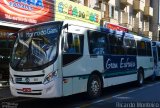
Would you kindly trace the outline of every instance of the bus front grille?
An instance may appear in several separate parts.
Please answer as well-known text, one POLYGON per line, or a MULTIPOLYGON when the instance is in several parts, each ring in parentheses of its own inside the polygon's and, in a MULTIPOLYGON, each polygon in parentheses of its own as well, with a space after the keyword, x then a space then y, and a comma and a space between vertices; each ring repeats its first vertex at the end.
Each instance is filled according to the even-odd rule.
POLYGON ((14 75, 15 79, 15 82, 18 84, 31 84, 29 85, 34 84, 42 84, 43 83, 44 75, 44 74, 39 74, 41 75, 14 75))

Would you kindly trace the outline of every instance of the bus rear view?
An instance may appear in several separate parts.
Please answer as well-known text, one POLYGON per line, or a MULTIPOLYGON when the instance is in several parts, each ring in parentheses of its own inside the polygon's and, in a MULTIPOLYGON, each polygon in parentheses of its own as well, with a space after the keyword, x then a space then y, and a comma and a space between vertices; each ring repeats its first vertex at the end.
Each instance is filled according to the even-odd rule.
POLYGON ((62 79, 59 74, 58 71, 57 65, 54 65, 57 63, 58 55, 58 49, 59 37, 60 35, 63 22, 57 21, 59 22, 53 22, 45 23, 33 26, 23 29, 18 32, 18 37, 15 42, 12 54, 10 65, 10 87, 12 95, 17 96, 38 97, 42 98, 59 97, 62 95, 61 89, 62 79))

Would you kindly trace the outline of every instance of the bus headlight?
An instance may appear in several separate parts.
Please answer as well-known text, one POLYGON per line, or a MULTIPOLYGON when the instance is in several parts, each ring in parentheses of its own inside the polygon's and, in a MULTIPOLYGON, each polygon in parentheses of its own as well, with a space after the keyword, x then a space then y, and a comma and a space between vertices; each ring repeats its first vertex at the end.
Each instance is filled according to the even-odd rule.
POLYGON ((46 84, 52 81, 53 81, 54 78, 57 77, 57 71, 53 72, 52 72, 47 75, 44 80, 43 84, 46 84))
POLYGON ((12 76, 10 74, 9 77, 10 83, 11 81, 14 85, 14 81, 12 76))

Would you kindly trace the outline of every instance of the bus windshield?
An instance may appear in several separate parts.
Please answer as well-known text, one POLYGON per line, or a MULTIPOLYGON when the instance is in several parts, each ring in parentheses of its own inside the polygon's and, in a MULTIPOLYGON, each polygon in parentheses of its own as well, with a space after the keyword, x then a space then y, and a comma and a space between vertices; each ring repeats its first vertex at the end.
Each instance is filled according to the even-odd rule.
POLYGON ((19 70, 24 69, 31 69, 35 68, 40 69, 37 67, 41 67, 48 63, 49 63, 55 59, 56 58, 58 41, 61 30, 62 24, 62 22, 54 22, 52 23, 47 23, 35 26, 30 27, 26 29, 22 30, 18 32, 18 37, 16 40, 12 54, 11 62, 10 65, 11 65, 13 69, 19 70))

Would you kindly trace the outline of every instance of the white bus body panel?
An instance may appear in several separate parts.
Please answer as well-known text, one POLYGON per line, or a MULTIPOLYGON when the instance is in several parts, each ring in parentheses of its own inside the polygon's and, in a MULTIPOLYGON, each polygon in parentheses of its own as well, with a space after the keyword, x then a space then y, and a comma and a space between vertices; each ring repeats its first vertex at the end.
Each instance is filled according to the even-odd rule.
POLYGON ((144 70, 144 78, 146 78, 152 75, 153 73, 153 57, 142 57, 144 56, 140 57, 142 56, 137 56, 137 68, 138 70, 141 66, 144 70))
POLYGON ((132 74, 130 75, 120 76, 109 78, 104 79, 104 87, 108 87, 111 86, 125 83, 133 81, 136 81, 137 79, 137 74, 132 74))
POLYGON ((84 56, 78 60, 75 61, 75 62, 68 65, 62 68, 63 72, 63 75, 64 79, 68 81, 69 82, 65 83, 64 82, 63 80, 63 95, 65 96, 78 93, 85 92, 87 91, 87 84, 88 78, 91 73, 92 72, 96 70, 100 72, 102 72, 103 66, 103 58, 102 56, 98 56, 95 58, 90 58, 90 56, 84 56))
POLYGON ((96 26, 88 24, 84 24, 80 23, 77 21, 77 22, 70 25, 67 32, 72 33, 80 34, 84 35, 84 46, 85 46, 83 50, 83 56, 69 64, 65 65, 67 66, 62 67, 63 79, 63 96, 66 96, 78 93, 85 92, 87 91, 87 86, 88 78, 91 73, 92 72, 96 70, 100 72, 102 72, 103 66, 103 57, 101 56, 90 57, 88 49, 88 40, 87 33, 88 27, 94 29, 96 29, 96 26), (85 27, 79 26, 78 25, 85 25, 85 27), (66 80, 67 82, 67 83, 65 82, 66 80))

